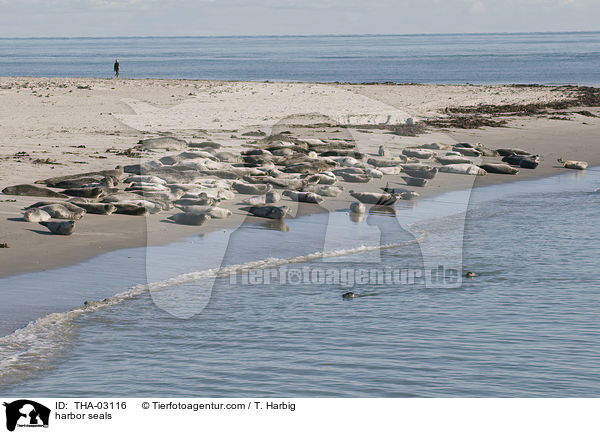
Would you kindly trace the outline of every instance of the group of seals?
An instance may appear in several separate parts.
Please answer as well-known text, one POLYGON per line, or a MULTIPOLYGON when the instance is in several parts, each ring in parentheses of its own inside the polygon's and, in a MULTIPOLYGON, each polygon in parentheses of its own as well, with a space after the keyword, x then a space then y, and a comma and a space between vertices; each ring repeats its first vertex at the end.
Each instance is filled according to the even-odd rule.
MULTIPOLYGON (((423 188, 440 172, 482 176, 487 173, 516 174, 515 163, 530 167, 540 160, 520 149, 491 150, 480 144, 459 143, 453 146, 432 143, 403 149, 401 153, 393 155, 381 145, 376 153, 369 155, 358 151, 352 141, 290 138, 288 142, 281 137, 263 141, 239 153, 223 151, 220 144, 212 142, 189 143, 174 137, 161 137, 141 140, 135 151, 164 149, 184 151, 153 160, 114 169, 55 177, 36 182, 46 186, 23 184, 4 188, 4 194, 28 195, 52 198, 54 202, 38 202, 25 212, 24 219, 31 222, 46 222, 51 219, 80 220, 86 213, 101 215, 120 214, 143 216, 179 208, 167 218, 176 224, 201 225, 211 219, 231 217, 232 212, 217 205, 224 200, 232 200, 241 195, 240 201, 250 206, 244 209, 252 216, 278 220, 290 215, 290 208, 276 205, 285 197, 295 202, 321 204, 327 198, 340 196, 344 190, 339 181, 367 184, 375 179, 402 174, 402 187, 384 187, 382 192, 348 192, 357 202, 350 206, 352 214, 363 214, 366 210, 364 204, 392 206, 399 200, 410 200, 420 196, 404 186, 423 188), (511 161, 500 163, 487 162, 478 166, 469 157, 489 157, 503 155, 511 161)), ((577 162, 568 161, 564 167, 575 167, 577 162)))

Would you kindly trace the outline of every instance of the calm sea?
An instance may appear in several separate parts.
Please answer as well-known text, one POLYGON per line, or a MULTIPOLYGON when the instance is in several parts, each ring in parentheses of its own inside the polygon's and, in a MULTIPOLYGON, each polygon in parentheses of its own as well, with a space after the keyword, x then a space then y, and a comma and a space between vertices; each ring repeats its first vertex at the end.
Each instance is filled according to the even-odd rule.
POLYGON ((265 37, 73 38, 0 39, 0 76, 91 77, 111 77, 114 58, 120 58, 122 78, 182 78, 187 79, 301 81, 332 82, 471 83, 476 84, 505 83, 572 84, 600 84, 600 32, 577 32, 572 33, 407 35, 287 36, 265 37))
POLYGON ((600 168, 591 168, 585 173, 568 173, 550 178, 481 188, 472 193, 465 223, 464 266, 479 275, 456 288, 426 288, 420 284, 354 284, 348 281, 332 284, 299 279, 242 282, 238 273, 217 278, 211 294, 206 292, 206 253, 216 252, 225 239, 230 243, 223 263, 231 270, 325 269, 333 272, 370 266, 404 268, 417 266, 422 257, 412 235, 398 227, 399 221, 440 208, 445 216, 420 223, 427 236, 441 240, 437 250, 441 257, 454 246, 445 243, 463 221, 455 211, 457 192, 398 206, 396 217, 389 211, 372 213, 363 221, 352 220, 346 211, 287 220, 287 229, 253 224, 165 246, 120 250, 74 266, 0 280, 4 300, 0 310, 5 337, 0 338, 0 394, 13 396, 148 396, 441 397, 487 397, 514 396, 527 397, 600 396, 598 365, 600 358, 600 280, 598 272, 600 253, 599 194, 592 191, 600 185, 600 168), (308 258, 305 254, 322 250, 327 219, 335 224, 337 255, 328 261, 308 258), (377 227, 384 243, 397 243, 399 247, 377 250, 377 263, 363 247, 365 233, 377 227), (68 309, 107 298, 89 312, 68 309), (349 289, 364 296, 346 301, 340 295, 349 289), (150 293, 140 285, 147 277, 153 288, 150 293), (44 317, 26 326, 26 318, 44 317))

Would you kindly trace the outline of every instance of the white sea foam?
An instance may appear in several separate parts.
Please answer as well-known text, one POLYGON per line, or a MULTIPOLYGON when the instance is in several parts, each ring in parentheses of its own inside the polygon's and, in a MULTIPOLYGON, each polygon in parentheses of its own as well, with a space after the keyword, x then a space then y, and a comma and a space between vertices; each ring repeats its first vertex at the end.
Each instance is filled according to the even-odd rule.
POLYGON ((125 291, 99 301, 88 302, 84 305, 65 312, 53 313, 36 320, 6 336, 0 338, 0 386, 20 381, 35 375, 39 371, 47 369, 70 341, 75 329, 74 321, 85 314, 121 303, 150 291, 155 291, 204 279, 225 277, 234 274, 251 270, 273 268, 289 264, 314 261, 319 259, 349 255, 378 250, 390 249, 423 241, 424 235, 418 239, 403 243, 371 246, 363 246, 326 252, 317 252, 302 256, 286 258, 270 258, 223 267, 204 270, 183 274, 164 280, 144 285, 137 285, 125 291))

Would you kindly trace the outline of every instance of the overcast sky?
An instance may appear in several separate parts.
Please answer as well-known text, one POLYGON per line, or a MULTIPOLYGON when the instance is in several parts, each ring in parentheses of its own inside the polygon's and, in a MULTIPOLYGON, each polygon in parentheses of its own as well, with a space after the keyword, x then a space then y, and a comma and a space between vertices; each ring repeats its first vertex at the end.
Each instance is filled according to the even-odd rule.
POLYGON ((572 31, 599 30, 600 0, 0 0, 0 37, 55 36, 108 36, 239 35, 324 34, 378 34, 500 32, 572 31))

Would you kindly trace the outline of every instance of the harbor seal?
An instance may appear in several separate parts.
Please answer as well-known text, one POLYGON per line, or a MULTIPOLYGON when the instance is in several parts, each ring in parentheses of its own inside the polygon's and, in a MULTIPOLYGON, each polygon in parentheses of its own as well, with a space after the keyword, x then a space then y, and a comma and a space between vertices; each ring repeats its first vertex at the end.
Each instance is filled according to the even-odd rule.
POLYGON ((37 185, 25 184, 21 184, 19 185, 9 186, 3 189, 2 193, 7 195, 24 196, 46 197, 61 198, 69 198, 66 194, 59 193, 45 187, 41 187, 37 185))
POLYGON ((184 213, 202 214, 202 213, 207 215, 211 218, 217 219, 221 219, 226 218, 232 215, 232 212, 229 210, 224 208, 208 206, 184 206, 180 207, 184 213))
POLYGON ((86 214, 86 210, 73 204, 68 207, 64 204, 52 204, 41 207, 40 209, 44 211, 51 216, 51 218, 59 219, 74 220, 78 220, 82 218, 86 214))
POLYGON ((130 203, 112 202, 112 204, 116 208, 114 212, 115 214, 119 214, 139 216, 143 216, 148 215, 149 211, 146 207, 130 203))
POLYGON ((104 189, 100 187, 94 187, 90 188, 76 188, 66 189, 62 191, 62 193, 71 196, 81 197, 88 198, 98 198, 104 193, 104 189))
POLYGON ((116 168, 112 169, 97 171, 81 173, 56 177, 49 178, 34 182, 37 184, 45 184, 49 187, 54 187, 59 183, 64 181, 87 177, 108 177, 106 176, 114 177, 118 179, 123 175, 124 171, 123 166, 116 166, 116 168))
POLYGON ((258 195, 264 194, 272 189, 272 186, 265 184, 251 184, 243 182, 233 182, 232 186, 234 190, 241 194, 245 194, 258 195))
POLYGON ((164 136, 166 137, 151 138, 140 140, 138 143, 141 149, 150 150, 160 149, 163 150, 177 150, 187 146, 187 141, 171 136, 164 136))
POLYGON ((200 226, 211 218, 205 213, 181 212, 168 217, 168 219, 178 224, 196 226, 200 226))
POLYGON ((340 176, 345 182, 356 183, 368 183, 372 178, 369 176, 365 174, 354 174, 345 172, 342 172, 338 173, 339 178, 340 176))
POLYGON ((571 169, 580 170, 584 170, 588 167, 588 163, 584 161, 568 160, 564 160, 560 157, 557 161, 562 164, 564 168, 571 169))
POLYGON ((49 185, 50 187, 64 189, 76 188, 80 188, 88 184, 101 182, 105 178, 101 176, 97 175, 98 176, 92 176, 69 179, 57 182, 52 183, 52 185, 49 185))
POLYGON ((366 208, 365 205, 359 202, 352 202, 350 205, 350 210, 352 213, 359 214, 363 214, 366 212, 366 208))
POLYGON ((450 146, 446 144, 442 144, 434 142, 435 143, 425 144, 419 145, 414 148, 416 148, 432 150, 446 150, 450 148, 450 146))
POLYGON ((342 150, 338 149, 336 150, 331 150, 319 153, 319 155, 323 157, 349 157, 360 160, 364 158, 364 154, 358 151, 347 149, 342 150))
POLYGON ((48 228, 53 234, 62 235, 71 235, 74 229, 75 221, 71 221, 57 222, 49 222, 43 221, 38 223, 48 228))
POLYGON ((383 191, 390 194, 395 194, 399 195, 401 199, 405 200, 409 200, 420 196, 418 193, 413 191, 402 188, 396 188, 390 187, 386 186, 382 188, 383 191))
POLYGON ((212 206, 216 205, 217 201, 213 198, 209 197, 205 194, 206 195, 200 195, 196 198, 183 198, 176 200, 173 202, 175 206, 212 206))
POLYGON ((322 172, 324 173, 319 173, 309 176, 305 179, 307 183, 315 184, 328 185, 334 185, 337 181, 335 174, 331 172, 322 172))
POLYGON ((370 165, 377 168, 386 167, 395 167, 399 165, 408 161, 405 156, 400 156, 396 159, 390 159, 378 158, 380 159, 373 158, 369 158, 366 162, 370 165))
POLYGON ((440 167, 439 171, 441 172, 457 174, 468 175, 483 176, 488 173, 483 169, 478 166, 471 164, 451 164, 440 167))
POLYGON ((462 156, 457 156, 451 155, 449 156, 442 156, 436 157, 436 159, 439 163, 443 165, 454 164, 471 164, 472 162, 471 160, 467 158, 462 156))
POLYGON ((412 157, 420 159, 429 159, 435 155, 433 151, 425 149, 403 149, 402 154, 408 157, 412 157))
POLYGON ((453 151, 458 152, 462 155, 465 156, 476 157, 480 157, 484 154, 483 153, 477 149, 468 147, 464 147, 454 146, 452 149, 453 151))
POLYGON ((539 165, 540 159, 540 155, 523 155, 514 153, 509 155, 502 158, 502 161, 511 165, 519 166, 522 168, 535 169, 539 165))
POLYGON ((50 220, 51 216, 45 211, 39 208, 33 208, 26 211, 25 210, 24 216, 24 220, 28 222, 38 222, 46 221, 50 220))
POLYGON ((256 195, 258 196, 253 196, 247 199, 244 199, 242 202, 248 205, 254 206, 258 206, 265 205, 266 203, 266 195, 256 195))
POLYGON ((142 182, 154 184, 167 184, 167 182, 163 179, 159 177, 151 175, 132 175, 125 179, 124 183, 142 183, 142 182))
POLYGON ((496 152, 501 156, 508 156, 512 154, 523 155, 530 155, 530 152, 528 152, 519 148, 502 148, 500 149, 496 149, 496 152))
POLYGON ((488 163, 484 164, 480 164, 479 167, 489 173, 503 174, 514 175, 518 174, 519 170, 507 164, 493 163, 488 163))
POLYGON ((110 215, 116 211, 116 207, 110 203, 100 203, 78 202, 72 202, 79 207, 83 208, 88 213, 93 214, 106 215, 110 215))
POLYGON ((287 216, 290 212, 290 208, 286 206, 280 206, 282 207, 274 206, 253 206, 246 209, 249 213, 253 215, 258 217, 262 217, 272 219, 282 219, 287 216))
POLYGON ((205 141, 203 142, 192 142, 188 143, 188 147, 193 148, 211 149, 215 150, 221 148, 221 144, 215 142, 209 141, 205 141))
POLYGON ((377 169, 377 170, 383 174, 381 175, 396 175, 400 174, 402 170, 401 167, 381 167, 377 169))
POLYGON ((357 294, 356 294, 353 292, 347 292, 343 294, 342 293, 342 298, 345 299, 352 299, 357 298, 357 294))
POLYGON ((321 196, 315 193, 309 192, 303 192, 287 190, 283 192, 283 195, 288 197, 293 200, 299 202, 319 204, 325 200, 321 196))
POLYGON ((407 176, 402 176, 403 180, 405 181, 407 185, 411 186, 420 187, 425 187, 427 183, 427 179, 417 177, 407 176))
POLYGON ((270 191, 265 194, 265 203, 269 204, 272 203, 276 203, 280 201, 282 197, 283 196, 279 193, 275 191, 270 191))
POLYGON ((303 187, 301 191, 306 192, 310 192, 320 195, 318 196, 332 197, 336 197, 343 192, 343 188, 335 186, 327 185, 308 185, 303 187))
POLYGON ((355 192, 351 190, 350 195, 359 201, 363 203, 371 204, 376 205, 383 205, 390 206, 396 203, 399 199, 399 195, 386 193, 366 192, 355 192))
POLYGON ((403 165, 402 168, 403 172, 410 176, 410 177, 428 179, 433 179, 438 172, 438 168, 429 166, 421 165, 403 165))

